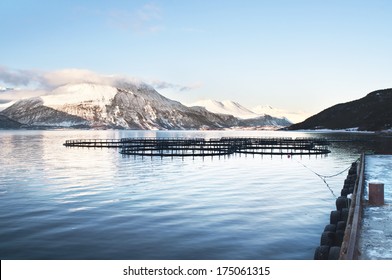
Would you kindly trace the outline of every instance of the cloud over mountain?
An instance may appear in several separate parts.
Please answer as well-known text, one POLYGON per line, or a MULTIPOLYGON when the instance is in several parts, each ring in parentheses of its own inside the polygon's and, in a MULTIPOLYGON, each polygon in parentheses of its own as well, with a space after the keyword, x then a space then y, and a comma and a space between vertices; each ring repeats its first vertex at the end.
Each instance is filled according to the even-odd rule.
POLYGON ((135 77, 123 75, 107 75, 84 69, 65 69, 53 71, 26 70, 12 69, 4 66, 0 66, 0 85, 3 84, 13 87, 21 87, 21 88, 1 93, 0 98, 3 102, 11 101, 23 98, 27 98, 44 95, 45 91, 49 92, 54 89, 62 85, 86 83, 98 84, 112 86, 124 85, 128 83, 133 84, 149 84, 158 89, 174 89, 180 91, 186 91, 200 87, 200 84, 186 85, 182 85, 166 81, 154 79, 150 81, 135 77))
POLYGON ((0 65, 0 82, 15 86, 26 86, 35 82, 40 82, 40 74, 35 71, 27 70, 19 70, 11 69, 7 67, 3 66, 0 65))

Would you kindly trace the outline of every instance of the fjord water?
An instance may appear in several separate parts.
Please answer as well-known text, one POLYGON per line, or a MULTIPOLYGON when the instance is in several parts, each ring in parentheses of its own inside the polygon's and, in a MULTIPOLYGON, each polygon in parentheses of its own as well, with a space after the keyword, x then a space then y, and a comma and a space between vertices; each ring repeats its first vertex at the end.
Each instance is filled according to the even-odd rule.
MULTIPOLYGON (((208 138, 234 136, 289 137, 317 137, 342 138, 353 137, 352 134, 323 134, 291 132, 219 131, 214 132, 186 131, 87 131, 71 130, 37 131, 20 130, 16 131, 0 131, 0 259, 7 259, 312 259, 322 231, 329 220, 329 213, 335 206, 335 196, 339 196, 347 171, 326 180, 327 184, 315 174, 333 175, 348 168, 359 156, 363 148, 357 143, 335 143, 330 146, 332 153, 327 156, 255 156, 235 155, 223 157, 187 158, 159 158, 122 156, 117 149, 67 148, 62 145, 66 139, 100 139, 130 137, 204 137, 208 138)), ((357 134, 356 138, 373 136, 357 134)))

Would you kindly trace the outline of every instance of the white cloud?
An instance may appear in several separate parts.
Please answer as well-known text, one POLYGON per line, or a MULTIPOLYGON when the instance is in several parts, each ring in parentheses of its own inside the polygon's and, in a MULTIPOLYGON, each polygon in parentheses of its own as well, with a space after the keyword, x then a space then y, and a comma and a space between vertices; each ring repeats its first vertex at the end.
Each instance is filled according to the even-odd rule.
POLYGON ((182 92, 191 90, 196 89, 201 87, 202 85, 201 83, 197 83, 189 85, 181 85, 167 82, 158 80, 153 80, 147 83, 151 84, 154 88, 155 88, 159 90, 168 89, 176 90, 182 92))
POLYGON ((35 88, 46 90, 50 90, 56 87, 67 84, 84 83, 93 83, 109 85, 114 85, 118 82, 123 82, 142 83, 141 79, 118 75, 104 75, 85 69, 65 69, 54 71, 45 72, 41 71, 25 70, 16 70, 0 66, 0 83, 4 83, 8 86, 15 87, 23 86, 28 89, 35 88))
POLYGON ((101 75, 89 70, 79 69, 63 69, 65 70, 60 70, 46 73, 42 75, 44 85, 51 88, 60 86, 65 84, 86 83, 110 84, 112 84, 114 77, 101 75))
POLYGON ((22 99, 37 97, 44 95, 48 92, 44 90, 30 90, 20 89, 16 89, 14 90, 10 90, 0 93, 0 111, 5 108, 11 105, 12 102, 22 99))
POLYGON ((0 66, 0 85, 4 82, 7 86, 14 87, 25 86, 21 89, 7 90, 0 92, 0 99, 1 103, 17 100, 23 98, 27 98, 44 95, 49 93, 55 88, 66 84, 89 83, 116 86, 128 83, 139 85, 140 84, 148 84, 159 90, 169 89, 181 92, 190 90, 201 87, 201 84, 185 85, 176 84, 160 80, 152 80, 148 81, 139 78, 123 75, 105 75, 84 69, 65 69, 47 72, 27 70, 16 70, 0 66))
POLYGON ((25 86, 30 85, 34 83, 40 82, 40 74, 36 72, 38 71, 22 70, 15 70, 4 66, 0 66, 0 82, 4 83, 8 85, 19 86, 25 86))
POLYGON ((199 82, 192 84, 191 85, 181 86, 179 90, 182 92, 187 91, 188 91, 200 88, 204 85, 203 84, 199 82))

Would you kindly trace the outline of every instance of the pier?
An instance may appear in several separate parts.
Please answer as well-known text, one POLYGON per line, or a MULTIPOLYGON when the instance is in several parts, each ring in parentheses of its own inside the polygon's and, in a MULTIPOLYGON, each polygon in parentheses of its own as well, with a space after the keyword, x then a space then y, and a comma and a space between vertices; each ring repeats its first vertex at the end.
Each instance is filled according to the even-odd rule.
POLYGON ((67 140, 63 145, 67 147, 107 148, 119 148, 121 154, 140 156, 180 157, 217 156, 236 154, 271 155, 319 155, 331 153, 328 149, 329 141, 321 138, 272 138, 250 137, 224 137, 222 138, 213 138, 209 139, 201 138, 132 138, 110 139, 83 139, 67 140))
POLYGON ((390 205, 392 188, 391 184, 392 180, 392 155, 362 155, 356 189, 353 197, 346 231, 339 258, 348 260, 359 259, 392 259, 392 230, 391 226, 392 217, 392 213, 390 205), (378 186, 382 186, 382 198, 376 193, 376 200, 372 200, 373 191, 371 188, 374 183, 384 182, 378 186), (385 187, 385 203, 384 200, 384 185, 385 187))
POLYGON ((392 260, 392 210, 391 206, 392 198, 392 155, 366 155, 364 166, 364 181, 363 208, 360 231, 357 247, 358 249, 358 259, 373 260, 392 260))
POLYGON ((336 210, 331 211, 330 218, 330 224, 326 225, 324 231, 321 236, 320 245, 315 249, 314 259, 318 260, 323 259, 338 260, 363 260, 392 259, 392 229, 390 225, 392 221, 391 200, 392 202, 392 155, 368 155, 362 154, 359 163, 354 163, 350 169, 346 179, 340 196, 336 200, 336 210))

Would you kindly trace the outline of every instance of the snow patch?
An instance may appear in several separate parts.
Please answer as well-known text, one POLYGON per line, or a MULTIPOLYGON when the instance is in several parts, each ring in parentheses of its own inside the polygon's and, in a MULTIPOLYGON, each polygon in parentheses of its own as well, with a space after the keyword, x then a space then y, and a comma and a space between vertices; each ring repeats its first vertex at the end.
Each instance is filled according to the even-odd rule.
POLYGON ((7 103, 3 103, 1 104, 0 102, 0 112, 13 105, 16 101, 12 101, 7 103))
POLYGON ((282 118, 284 118, 289 121, 294 123, 298 123, 303 121, 307 118, 311 116, 311 114, 307 112, 301 111, 290 111, 282 109, 275 108, 269 105, 259 105, 250 109, 252 110, 252 111, 260 115, 269 115, 273 117, 282 118))
POLYGON ((238 118, 244 119, 255 118, 259 116, 259 115, 255 113, 236 102, 228 100, 222 101, 222 102, 214 100, 201 100, 188 105, 191 106, 200 106, 213 113, 232 115, 238 118))
POLYGON ((365 194, 364 198, 368 200, 368 187, 369 183, 377 182, 384 183, 384 198, 385 204, 382 206, 377 206, 365 207, 363 214, 362 231, 360 240, 362 255, 363 259, 377 260, 384 259, 392 259, 392 239, 390 238, 392 235, 392 231, 390 225, 392 221, 392 213, 391 209, 392 197, 392 155, 367 155, 365 159, 365 194))
POLYGON ((275 108, 269 105, 264 105, 266 106, 259 105, 249 109, 243 106, 237 102, 229 100, 221 101, 212 100, 206 99, 207 100, 202 100, 189 104, 185 104, 188 106, 199 106, 203 107, 209 111, 215 113, 232 115, 238 118, 243 119, 248 119, 255 118, 267 115, 276 118, 284 119, 289 122, 299 122, 304 120, 311 115, 310 114, 302 111, 296 112, 291 112, 286 110, 280 109, 275 108))
POLYGON ((105 85, 89 84, 85 83, 83 84, 78 84, 68 85, 62 86, 54 90, 50 95, 42 96, 41 97, 43 101, 43 105, 57 109, 57 107, 67 105, 72 105, 84 103, 100 106, 109 105, 117 93, 117 88, 111 86, 105 85))

